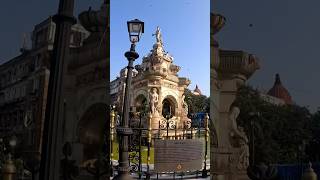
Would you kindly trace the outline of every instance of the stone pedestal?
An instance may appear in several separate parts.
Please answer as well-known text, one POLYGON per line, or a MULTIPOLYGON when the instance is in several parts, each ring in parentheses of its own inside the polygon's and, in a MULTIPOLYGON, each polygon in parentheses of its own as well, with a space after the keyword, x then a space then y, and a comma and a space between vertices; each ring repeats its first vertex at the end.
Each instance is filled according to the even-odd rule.
POLYGON ((159 129, 159 125, 161 121, 163 118, 164 117, 162 117, 159 115, 160 116, 152 117, 151 122, 151 128, 154 129, 159 129))

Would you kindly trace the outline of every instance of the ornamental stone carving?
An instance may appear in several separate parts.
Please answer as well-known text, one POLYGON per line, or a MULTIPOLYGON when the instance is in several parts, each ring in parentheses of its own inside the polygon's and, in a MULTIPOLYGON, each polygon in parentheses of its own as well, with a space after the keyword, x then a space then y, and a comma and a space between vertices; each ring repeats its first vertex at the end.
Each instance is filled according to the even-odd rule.
POLYGON ((154 33, 153 36, 156 36, 156 42, 161 44, 162 46, 163 41, 162 43, 162 38, 161 31, 158 25, 155 35, 154 33))
MULTIPOLYGON (((239 139, 240 149, 239 160, 237 166, 238 169, 241 170, 246 170, 249 165, 249 152, 248 139, 246 138, 242 139, 239 139)), ((243 134, 245 136, 246 136, 241 126, 240 132, 241 130, 243 134)))
POLYGON ((155 117, 158 116, 159 116, 158 108, 159 96, 157 92, 157 89, 156 88, 152 88, 152 91, 150 93, 150 105, 151 115, 155 117))
POLYGON ((219 142, 215 146, 211 146, 211 154, 212 174, 211 179, 215 180, 219 179, 232 180, 249 180, 246 171, 249 164, 249 152, 248 139, 242 127, 238 126, 237 121, 240 111, 239 107, 233 106, 233 103, 236 98, 238 88, 246 82, 254 73, 259 67, 259 59, 253 55, 243 51, 223 50, 219 48, 219 44, 214 38, 214 34, 220 31, 227 20, 223 16, 216 14, 211 14, 211 55, 211 78, 211 93, 212 101, 210 105, 213 119, 213 129, 217 132, 211 134, 211 140, 219 142))
POLYGON ((173 74, 177 74, 180 70, 181 68, 179 66, 175 65, 171 64, 173 65, 170 65, 170 69, 173 74))
POLYGON ((242 127, 237 125, 237 117, 238 117, 240 113, 240 109, 238 107, 234 106, 233 106, 230 111, 229 118, 231 126, 230 135, 231 140, 230 138, 231 145, 235 148, 239 148, 238 160, 237 164, 237 168, 240 170, 244 170, 248 167, 249 163, 249 152, 248 139, 242 127))
MULTIPOLYGON (((134 110, 142 109, 141 104, 147 104, 151 117, 150 121, 142 126, 146 127, 150 125, 155 136, 161 122, 167 120, 163 117, 165 113, 170 112, 172 117, 169 121, 181 128, 185 123, 190 121, 187 116, 188 112, 188 107, 184 99, 184 92, 187 87, 191 83, 189 79, 184 77, 179 77, 177 73, 178 73, 181 67, 173 63, 173 58, 169 53, 164 50, 162 35, 159 27, 158 26, 154 35, 156 37, 156 41, 153 46, 151 52, 142 58, 142 63, 135 66, 136 73, 132 78, 132 90, 130 90, 131 99, 130 100, 130 107, 134 110), (144 92, 144 96, 140 96, 144 92)), ((118 107, 122 107, 124 93, 123 88, 121 90, 120 85, 125 85, 124 79, 125 75, 120 75, 119 82, 114 81, 115 88, 113 88, 115 96, 119 96, 121 98, 113 97, 113 99, 119 99, 118 107)), ((170 131, 169 136, 174 136, 174 133, 170 131)), ((177 132, 177 134, 181 134, 184 132, 177 132)))
POLYGON ((182 102, 182 106, 184 110, 184 114, 187 115, 188 115, 188 105, 185 100, 185 94, 183 94, 181 98, 182 102))

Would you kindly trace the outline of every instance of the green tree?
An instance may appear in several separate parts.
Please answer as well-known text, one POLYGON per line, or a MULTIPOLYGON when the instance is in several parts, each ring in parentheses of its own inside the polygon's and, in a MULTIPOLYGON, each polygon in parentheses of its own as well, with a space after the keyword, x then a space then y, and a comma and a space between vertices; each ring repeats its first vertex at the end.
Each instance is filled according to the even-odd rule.
POLYGON ((312 116, 307 108, 296 105, 286 105, 282 106, 273 104, 265 101, 261 98, 259 92, 251 87, 247 86, 244 86, 239 89, 236 100, 234 104, 239 107, 241 111, 238 120, 239 125, 243 126, 245 131, 249 137, 251 143, 253 138, 251 137, 254 133, 254 151, 255 163, 261 162, 274 163, 293 163, 307 158, 302 151, 303 142, 309 142, 311 138, 311 128, 310 130, 312 116))
POLYGON ((310 161, 314 161, 319 162, 320 160, 320 108, 318 108, 318 111, 313 114, 312 119, 311 128, 312 134, 312 138, 309 144, 307 144, 306 151, 307 154, 310 161))
POLYGON ((186 102, 188 106, 188 110, 189 114, 197 113, 201 112, 205 112, 209 113, 210 109, 210 98, 203 95, 195 95, 190 91, 192 90, 186 89, 185 92, 185 102, 186 102))

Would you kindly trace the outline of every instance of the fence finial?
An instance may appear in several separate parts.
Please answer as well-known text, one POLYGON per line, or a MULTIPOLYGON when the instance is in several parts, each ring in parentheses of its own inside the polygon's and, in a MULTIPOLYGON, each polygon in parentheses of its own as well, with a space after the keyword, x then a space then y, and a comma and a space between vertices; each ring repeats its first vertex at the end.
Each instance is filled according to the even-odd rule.
POLYGON ((306 168, 302 176, 302 180, 317 180, 317 175, 314 171, 312 167, 312 163, 310 161, 307 170, 306 168))

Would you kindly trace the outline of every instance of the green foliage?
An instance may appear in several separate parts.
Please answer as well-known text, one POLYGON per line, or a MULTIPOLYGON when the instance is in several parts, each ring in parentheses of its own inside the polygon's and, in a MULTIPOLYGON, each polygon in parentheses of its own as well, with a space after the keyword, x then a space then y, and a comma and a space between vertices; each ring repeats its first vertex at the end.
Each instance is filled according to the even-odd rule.
POLYGON ((312 120, 311 128, 312 136, 311 142, 307 145, 307 147, 306 151, 308 155, 310 160, 313 161, 319 162, 320 160, 320 109, 318 109, 318 111, 313 115, 312 120))
POLYGON ((188 89, 186 89, 185 92, 185 101, 188 105, 189 114, 197 113, 201 112, 205 112, 209 113, 210 109, 210 98, 203 95, 195 95, 188 89))
POLYGON ((235 103, 235 105, 239 107, 241 111, 238 120, 239 125, 243 126, 250 140, 253 132, 254 134, 254 151, 255 163, 261 162, 272 163, 291 163, 298 162, 307 158, 306 154, 303 151, 303 144, 309 142, 312 136, 311 129, 312 116, 307 108, 294 105, 288 105, 280 106, 269 103, 260 98, 259 91, 247 86, 245 86, 239 89, 235 103))

